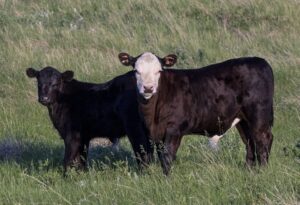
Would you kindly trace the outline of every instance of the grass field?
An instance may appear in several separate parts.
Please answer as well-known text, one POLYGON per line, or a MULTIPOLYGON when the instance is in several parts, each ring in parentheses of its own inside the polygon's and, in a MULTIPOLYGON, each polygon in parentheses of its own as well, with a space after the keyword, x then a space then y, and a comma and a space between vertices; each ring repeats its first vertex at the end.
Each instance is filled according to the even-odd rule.
POLYGON ((181 204, 300 204, 300 0, 295 0, 189 0, 144 1, 140 0, 84 0, 0 0, 0 173, 0 204, 181 204), (273 130, 274 140, 269 166, 264 169, 254 169, 250 171, 244 168, 245 156, 245 148, 235 129, 229 131, 220 144, 222 148, 217 154, 207 149, 207 138, 198 136, 186 136, 180 148, 170 176, 164 177, 158 161, 142 174, 138 172, 129 143, 125 137, 121 142, 121 149, 118 153, 107 147, 96 147, 91 150, 89 171, 85 173, 72 173, 66 178, 62 177, 63 142, 53 128, 45 108, 37 102, 37 90, 35 81, 26 77, 24 70, 28 67, 41 68, 49 64, 62 71, 69 69, 73 70, 77 79, 85 81, 104 82, 119 74, 125 73, 129 69, 119 63, 117 56, 122 50, 136 56, 145 51, 151 51, 161 56, 173 53, 178 54, 178 67, 190 68, 199 67, 240 56, 259 56, 265 58, 273 67, 275 78, 275 122, 273 130))

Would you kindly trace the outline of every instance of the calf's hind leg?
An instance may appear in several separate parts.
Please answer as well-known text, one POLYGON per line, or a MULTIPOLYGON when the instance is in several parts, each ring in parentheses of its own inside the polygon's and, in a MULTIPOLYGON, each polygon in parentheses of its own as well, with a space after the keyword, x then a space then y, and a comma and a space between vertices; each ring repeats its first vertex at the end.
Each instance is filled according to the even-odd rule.
POLYGON ((236 126, 243 141, 246 147, 246 165, 250 167, 255 165, 256 156, 255 153, 255 147, 254 143, 253 136, 251 133, 251 131, 246 121, 243 120, 238 124, 236 126))
POLYGON ((273 136, 271 132, 271 128, 273 120, 273 113, 272 106, 267 106, 266 104, 262 103, 258 103, 256 104, 255 104, 250 107, 248 107, 247 112, 244 112, 245 116, 247 120, 247 128, 250 132, 249 136, 250 136, 254 144, 255 152, 259 165, 266 165, 268 162, 269 157, 271 149, 273 138, 273 136))
POLYGON ((254 138, 256 149, 257 158, 260 165, 266 165, 268 162, 272 144, 273 138, 273 136, 269 127, 269 129, 261 131, 260 130, 255 133, 255 138, 254 138))
POLYGON ((137 163, 140 169, 142 169, 149 166, 150 162, 152 162, 154 149, 152 144, 150 140, 142 126, 129 126, 128 124, 127 129, 128 127, 127 132, 129 140, 131 144, 136 157, 137 163))

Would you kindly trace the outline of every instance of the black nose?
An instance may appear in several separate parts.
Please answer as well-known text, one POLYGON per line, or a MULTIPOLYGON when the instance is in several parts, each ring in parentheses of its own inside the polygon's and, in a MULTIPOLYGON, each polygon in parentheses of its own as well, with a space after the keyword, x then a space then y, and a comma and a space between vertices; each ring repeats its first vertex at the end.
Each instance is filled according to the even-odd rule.
POLYGON ((144 86, 144 93, 152 93, 153 91, 153 86, 144 86))
POLYGON ((49 103, 49 98, 44 96, 40 97, 39 98, 39 102, 43 104, 45 104, 49 103))

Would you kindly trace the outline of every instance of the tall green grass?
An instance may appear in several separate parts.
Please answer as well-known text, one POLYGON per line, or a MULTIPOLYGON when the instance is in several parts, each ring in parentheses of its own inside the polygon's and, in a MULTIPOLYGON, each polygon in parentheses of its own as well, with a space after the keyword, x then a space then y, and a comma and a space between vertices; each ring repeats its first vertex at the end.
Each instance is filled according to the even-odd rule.
POLYGON ((300 61, 300 3, 296 0, 281 1, 245 0, 214 1, 202 0, 168 0, 164 1, 120 0, 103 1, 89 0, 84 1, 74 0, 54 1, 38 0, 0 0, 0 150, 0 204, 300 204, 300 198, 300 61), (245 149, 235 129, 228 132, 221 142, 221 151, 215 154, 206 147, 207 139, 199 136, 185 136, 170 176, 166 178, 162 173, 159 163, 155 163, 142 173, 138 173, 129 143, 126 139, 121 141, 121 149, 118 153, 108 147, 104 148, 98 147, 90 150, 90 171, 85 173, 70 172, 69 178, 62 178, 63 143, 51 124, 46 109, 37 102, 37 91, 35 81, 24 76, 26 67, 41 68, 50 64, 62 71, 69 69, 74 70, 76 78, 83 81, 104 82, 129 70, 118 63, 117 54, 123 50, 135 56, 147 50, 162 56, 173 52, 179 56, 177 68, 190 68, 199 67, 240 56, 259 56, 265 58, 273 67, 275 78, 275 124, 273 130, 275 136, 269 166, 263 169, 248 170, 244 168, 245 149))

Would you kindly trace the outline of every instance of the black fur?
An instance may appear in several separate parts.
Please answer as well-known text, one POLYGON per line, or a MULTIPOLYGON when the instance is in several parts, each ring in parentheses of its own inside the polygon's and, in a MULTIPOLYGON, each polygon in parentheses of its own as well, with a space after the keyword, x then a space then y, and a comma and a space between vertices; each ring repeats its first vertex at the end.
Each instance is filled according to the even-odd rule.
POLYGON ((64 169, 66 172, 68 166, 74 166, 80 168, 85 168, 89 143, 92 138, 99 137, 106 137, 113 141, 118 138, 127 134, 131 143, 139 165, 147 165, 151 159, 153 154, 153 149, 149 140, 147 132, 139 117, 137 100, 135 88, 134 72, 129 72, 123 75, 119 76, 108 82, 103 84, 97 84, 82 82, 72 79, 73 75, 73 71, 67 71, 62 73, 51 67, 47 67, 39 71, 30 68, 26 70, 28 77, 36 77, 38 82, 38 89, 39 101, 48 108, 50 118, 55 128, 57 129, 65 144, 64 169))
MULTIPOLYGON (((159 157, 165 174, 169 173, 171 162, 175 159, 176 153, 183 135, 192 134, 200 134, 210 137, 214 135, 222 135, 229 129, 234 119, 237 118, 242 119, 236 126, 246 146, 246 161, 248 165, 253 165, 257 158, 260 165, 265 165, 268 161, 273 138, 271 131, 273 123, 273 104, 274 82, 272 70, 270 66, 264 59, 256 57, 247 57, 243 58, 233 59, 220 63, 197 69, 166 69, 162 71, 159 81, 158 91, 148 101, 139 96, 139 106, 140 112, 150 133, 151 138, 156 142, 163 142, 163 149, 159 153, 159 157)), ((130 65, 134 66, 134 61, 130 65)))

